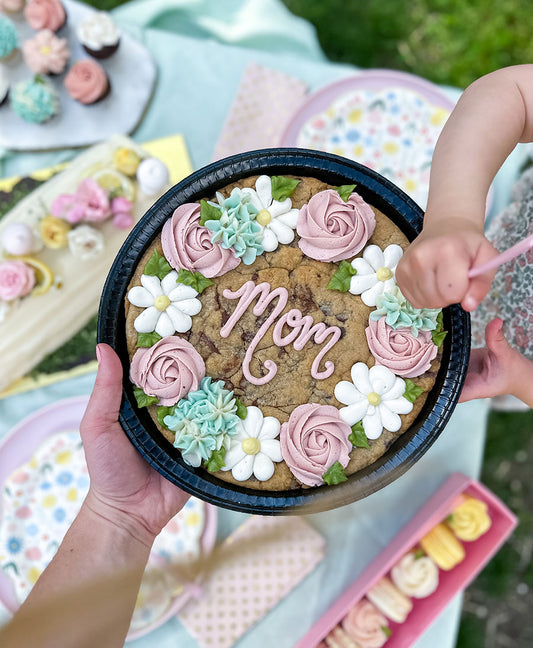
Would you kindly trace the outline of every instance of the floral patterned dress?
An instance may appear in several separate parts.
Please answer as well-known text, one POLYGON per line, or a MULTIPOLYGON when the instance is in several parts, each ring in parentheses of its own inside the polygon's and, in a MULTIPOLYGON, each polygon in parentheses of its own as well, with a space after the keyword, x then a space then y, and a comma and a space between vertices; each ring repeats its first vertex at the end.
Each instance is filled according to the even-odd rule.
MULTIPOLYGON (((533 360, 533 248, 526 253, 499 267, 489 293, 472 315, 472 347, 485 346, 484 330, 489 321, 498 316, 504 321, 504 332, 509 343, 528 358, 533 360)), ((487 230, 486 235, 489 241, 501 252, 533 233, 533 166, 522 173, 512 190, 512 203, 492 221, 487 230)))

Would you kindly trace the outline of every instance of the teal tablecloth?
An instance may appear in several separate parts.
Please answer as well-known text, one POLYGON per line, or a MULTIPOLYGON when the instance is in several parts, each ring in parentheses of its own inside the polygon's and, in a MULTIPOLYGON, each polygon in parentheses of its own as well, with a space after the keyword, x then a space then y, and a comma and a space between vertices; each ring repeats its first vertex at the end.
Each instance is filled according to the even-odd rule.
MULTIPOLYGON (((137 0, 115 11, 114 15, 123 28, 144 41, 158 63, 159 77, 154 98, 135 136, 139 142, 179 132, 185 135, 194 166, 198 168, 211 160, 214 146, 246 65, 254 61, 302 79, 313 89, 355 72, 353 67, 329 63, 324 58, 312 28, 305 22, 292 16, 278 0, 137 0)), ((327 555, 321 565, 238 643, 241 648, 271 645, 290 648, 380 551, 451 472, 458 471, 478 477, 482 458, 488 402, 479 401, 459 406, 442 436, 412 470, 385 489, 358 503, 330 512, 310 516, 309 521, 327 538, 327 555)), ((0 401, 0 439, 25 416, 43 406, 62 398, 90 393, 95 375, 89 375, 0 401)), ((416 644, 417 648, 451 648, 455 644, 461 601, 459 597, 453 601, 435 624, 416 644)), ((56 151, 47 153, 14 155, 4 152, 0 157, 0 169, 3 176, 26 172, 73 157, 74 151, 56 151)), ((130 643, 131 647, 192 648, 196 645, 176 618, 146 637, 130 643)), ((519 151, 496 180, 495 205, 500 206, 508 195, 508 179, 515 171, 521 156, 519 151)), ((220 509, 219 537, 224 537, 243 521, 244 515, 220 509)), ((458 90, 448 89, 451 97, 458 98, 458 90)), ((7 616, 0 609, 0 619, 7 616)))

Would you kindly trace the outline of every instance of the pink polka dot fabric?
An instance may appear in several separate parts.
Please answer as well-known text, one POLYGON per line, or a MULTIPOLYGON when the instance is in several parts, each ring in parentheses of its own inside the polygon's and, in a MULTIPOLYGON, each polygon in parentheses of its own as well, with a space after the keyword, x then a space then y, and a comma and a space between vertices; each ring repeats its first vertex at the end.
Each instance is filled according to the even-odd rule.
POLYGON ((201 596, 188 604, 179 614, 179 618, 193 637, 203 648, 229 648, 316 567, 324 555, 325 540, 307 523, 299 517, 273 518, 252 516, 233 533, 226 540, 214 554, 213 567, 203 582, 201 596))

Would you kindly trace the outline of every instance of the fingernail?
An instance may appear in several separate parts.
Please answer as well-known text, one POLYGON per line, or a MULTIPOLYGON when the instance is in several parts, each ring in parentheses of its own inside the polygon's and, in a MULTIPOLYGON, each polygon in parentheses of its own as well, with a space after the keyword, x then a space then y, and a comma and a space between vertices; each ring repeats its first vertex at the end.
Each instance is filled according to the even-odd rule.
POLYGON ((101 353, 99 345, 97 345, 96 348, 96 356, 98 363, 100 363, 101 357, 101 353))

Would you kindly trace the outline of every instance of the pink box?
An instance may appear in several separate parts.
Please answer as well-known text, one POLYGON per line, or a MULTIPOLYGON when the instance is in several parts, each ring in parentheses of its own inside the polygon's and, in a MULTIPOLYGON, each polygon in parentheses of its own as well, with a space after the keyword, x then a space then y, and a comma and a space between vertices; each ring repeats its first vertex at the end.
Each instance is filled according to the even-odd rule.
POLYGON ((460 473, 453 473, 384 550, 376 558, 345 593, 340 597, 297 644, 296 648, 313 648, 333 629, 376 582, 389 573, 392 567, 411 549, 416 546, 419 540, 437 524, 447 517, 458 503, 457 499, 463 492, 487 503, 492 523, 490 529, 475 542, 462 542, 466 554, 464 560, 450 571, 439 570, 439 586, 433 594, 423 599, 413 599, 413 608, 403 625, 389 622, 392 635, 385 644, 386 648, 407 648, 413 645, 444 609, 454 596, 466 588, 505 541, 517 524, 517 519, 503 503, 481 483, 460 473))

